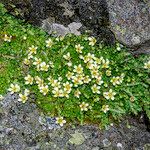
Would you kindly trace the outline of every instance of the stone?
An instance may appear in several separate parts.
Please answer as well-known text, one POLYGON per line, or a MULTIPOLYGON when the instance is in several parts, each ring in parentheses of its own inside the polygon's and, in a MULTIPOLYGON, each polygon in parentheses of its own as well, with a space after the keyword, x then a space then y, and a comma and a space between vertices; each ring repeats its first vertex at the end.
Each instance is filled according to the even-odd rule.
POLYGON ((108 139, 104 139, 103 142, 104 147, 108 147, 112 144, 111 143, 108 139))
POLYGON ((131 47, 139 45, 146 42, 146 41, 150 40, 150 1, 130 0, 106 0, 108 5, 109 14, 110 26, 111 29, 115 35, 117 40, 126 45, 127 46, 131 47))
POLYGON ((42 25, 42 29, 43 29, 50 34, 56 36, 65 36, 67 34, 71 33, 76 35, 80 35, 81 34, 79 30, 82 26, 82 24, 80 23, 73 22, 68 25, 68 27, 65 27, 64 25, 56 23, 52 23, 53 21, 52 22, 49 18, 45 20, 44 19, 42 25))
POLYGON ((71 134, 72 138, 69 139, 69 141, 71 144, 80 145, 84 143, 85 139, 82 133, 80 133, 77 131, 76 130, 74 134, 71 134))

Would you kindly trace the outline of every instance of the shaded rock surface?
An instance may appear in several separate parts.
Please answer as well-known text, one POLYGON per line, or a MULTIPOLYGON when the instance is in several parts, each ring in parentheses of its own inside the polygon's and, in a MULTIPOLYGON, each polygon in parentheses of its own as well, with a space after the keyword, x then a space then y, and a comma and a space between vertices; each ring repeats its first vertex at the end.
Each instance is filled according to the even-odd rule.
MULTIPOLYGON (((148 0, 122 0, 106 0, 108 5, 109 11, 109 15, 110 25, 111 29, 115 35, 117 40, 118 40, 124 44, 131 47, 140 45, 143 43, 147 44, 148 43, 150 42, 150 1, 148 0)), ((144 50, 150 53, 150 48, 145 50, 144 46, 143 48, 143 52, 144 50)))
POLYGON ((17 101, 17 95, 12 95, 8 94, 4 99, 5 100, 0 101, 0 149, 3 150, 138 150, 149 150, 150 142, 150 133, 146 129, 146 127, 141 119, 140 123, 137 119, 130 117, 126 120, 122 121, 119 125, 110 126, 107 130, 103 131, 98 129, 98 127, 90 125, 86 125, 82 126, 77 125, 73 126, 67 125, 61 129, 55 122, 55 118, 52 118, 42 115, 34 103, 30 99, 27 103, 23 104, 17 101))
POLYGON ((8 9, 10 13, 14 15, 24 19, 30 23, 34 24, 35 25, 43 26, 43 19, 45 24, 47 19, 49 26, 53 26, 53 23, 60 24, 66 27, 71 23, 76 22, 76 23, 80 23, 82 24, 82 28, 80 30, 81 32, 85 32, 85 30, 90 30, 89 34, 96 36, 101 41, 102 41, 107 44, 114 44, 115 40, 114 36, 110 29, 108 28, 109 22, 109 15, 107 9, 107 4, 105 0, 52 0, 25 0, 22 4, 22 0, 15 0, 14 2, 9 0, 0 0, 1 1, 3 2, 8 9), (13 3, 13 8, 12 6, 13 3))

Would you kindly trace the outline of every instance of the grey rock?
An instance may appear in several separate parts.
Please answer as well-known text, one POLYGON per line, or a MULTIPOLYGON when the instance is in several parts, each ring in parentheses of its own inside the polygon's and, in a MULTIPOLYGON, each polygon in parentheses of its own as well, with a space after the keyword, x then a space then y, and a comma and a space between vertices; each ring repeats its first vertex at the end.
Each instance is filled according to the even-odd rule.
POLYGON ((104 147, 108 147, 112 144, 111 143, 108 139, 104 139, 103 142, 104 147))
POLYGON ((100 149, 107 150, 113 150, 118 148, 116 143, 121 143, 124 149, 128 150, 132 147, 135 147, 141 150, 144 146, 146 150, 148 150, 149 146, 148 143, 150 143, 150 135, 146 128, 145 124, 140 124, 135 118, 130 117, 125 119, 117 126, 116 125, 112 126, 107 130, 99 130, 99 128, 95 126, 86 125, 82 126, 77 125, 74 127, 68 126, 61 128, 55 122, 55 118, 52 118, 41 113, 31 98, 24 104, 18 102, 18 95, 13 95, 7 94, 4 99, 0 102, 0 106, 1 110, 0 115, 0 149, 5 150, 24 150, 22 149, 29 150, 63 150, 67 149, 74 150, 96 150, 100 149), (131 128, 126 128, 126 119, 131 124, 131 128))
POLYGON ((73 22, 68 25, 68 27, 65 27, 64 25, 56 23, 52 23, 53 21, 52 22, 49 18, 45 20, 43 20, 42 27, 42 28, 50 34, 56 36, 65 36, 67 34, 71 33, 76 35, 80 35, 81 34, 79 30, 82 26, 82 24, 80 23, 73 22))
POLYGON ((131 47, 139 45, 149 40, 150 40, 150 3, 149 1, 131 0, 106 0, 107 2, 109 11, 110 27, 113 32, 118 40, 122 43, 126 45, 131 47))

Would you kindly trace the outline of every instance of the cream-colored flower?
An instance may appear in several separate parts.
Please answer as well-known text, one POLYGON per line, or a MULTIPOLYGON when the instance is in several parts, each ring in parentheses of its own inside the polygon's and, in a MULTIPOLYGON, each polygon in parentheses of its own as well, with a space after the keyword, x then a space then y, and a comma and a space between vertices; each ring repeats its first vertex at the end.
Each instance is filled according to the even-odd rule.
POLYGON ((31 75, 27 75, 24 79, 25 79, 25 84, 29 84, 32 85, 33 84, 33 80, 34 80, 32 76, 31 75))
POLYGON ((97 41, 94 37, 90 37, 88 38, 89 42, 89 45, 94 46, 97 41))
POLYGON ((28 58, 29 60, 33 58, 33 56, 30 52, 28 55, 28 58))
POLYGON ((27 95, 25 94, 19 94, 19 99, 17 100, 23 103, 25 103, 28 99, 27 95))
POLYGON ((41 77, 36 76, 35 78, 36 84, 38 84, 39 87, 43 86, 44 82, 43 79, 39 78, 41 77))
POLYGON ((55 87, 52 91, 52 92, 54 95, 54 97, 63 97, 63 90, 62 90, 57 87, 55 87))
POLYGON ((98 76, 96 79, 96 83, 99 85, 103 84, 102 76, 98 76))
POLYGON ((28 96, 30 93, 31 92, 27 89, 25 89, 24 92, 24 94, 28 96))
POLYGON ((69 97, 69 93, 67 91, 63 91, 62 93, 62 97, 70 98, 69 97))
POLYGON ((73 76, 72 78, 72 82, 73 82, 75 87, 79 87, 77 86, 83 84, 83 82, 81 78, 81 76, 73 76))
POLYGON ((42 86, 38 88, 40 88, 40 92, 44 95, 46 95, 49 91, 48 85, 43 86, 45 85, 42 86))
POLYGON ((69 80, 73 77, 74 73, 73 72, 69 72, 66 74, 66 78, 69 80))
POLYGON ((85 60, 84 59, 83 55, 79 55, 79 57, 81 60, 85 60))
POLYGON ((28 50, 30 54, 36 54, 37 52, 37 46, 36 48, 33 44, 31 47, 30 46, 28 50))
POLYGON ((71 89, 73 85, 67 81, 66 83, 63 83, 64 88, 64 92, 65 91, 69 93, 71 92, 71 89))
POLYGON ((69 51, 66 55, 63 55, 63 57, 64 59, 69 61, 71 58, 69 51))
POLYGON ((60 125, 61 126, 63 126, 66 122, 67 121, 62 118, 64 117, 56 117, 56 123, 60 125))
POLYGON ((106 72, 106 76, 111 76, 111 70, 107 70, 106 72))
POLYGON ((35 58, 37 57, 34 58, 35 62, 34 60, 33 65, 40 65, 42 61, 40 58, 35 58))
POLYGON ((0 95, 0 100, 3 100, 4 99, 3 95, 0 95))
POLYGON ((74 66, 74 70, 73 71, 79 74, 82 74, 83 72, 83 68, 80 63, 78 66, 74 66))
POLYGON ((52 79, 50 83, 51 83, 51 86, 55 88, 56 86, 56 88, 60 88, 61 87, 61 83, 57 80, 52 79))
POLYGON ((90 61, 92 62, 95 57, 94 54, 89 53, 85 56, 84 57, 84 63, 86 63, 90 61))
POLYGON ((109 99, 114 100, 115 99, 114 95, 115 97, 116 93, 112 91, 114 90, 110 89, 109 92, 104 92, 103 95, 106 99, 109 99))
POLYGON ((10 42, 11 42, 12 36, 9 36, 5 34, 3 39, 5 40, 3 41, 10 42))
POLYGON ((85 76, 83 80, 84 83, 89 83, 91 80, 89 76, 85 76))
POLYGON ((23 40, 26 40, 28 38, 25 36, 24 35, 23 40))
POLYGON ((72 62, 70 60, 68 63, 67 61, 67 66, 70 67, 72 66, 72 62))
POLYGON ((100 93, 100 86, 97 86, 95 83, 91 88, 93 93, 101 94, 100 93))
POLYGON ((50 47, 48 48, 52 47, 53 43, 52 39, 48 38, 50 39, 46 40, 46 47, 50 47))
POLYGON ((40 65, 41 68, 39 69, 43 71, 48 71, 49 67, 49 65, 48 65, 44 62, 43 61, 40 65))
POLYGON ((109 105, 103 105, 102 107, 102 111, 105 113, 110 110, 109 107, 109 105))
POLYGON ((78 88, 74 93, 74 96, 78 98, 80 97, 81 93, 78 88))
POLYGON ((95 60, 96 64, 100 65, 102 61, 100 58, 95 57, 95 60))
POLYGON ((82 53, 82 49, 85 48, 79 44, 77 45, 75 45, 76 50, 78 53, 82 53))
POLYGON ((30 64, 30 60, 26 58, 25 58, 23 62, 25 65, 29 65, 30 64))
POLYGON ((99 77, 99 73, 98 70, 92 69, 94 70, 91 70, 92 79, 93 78, 98 78, 99 77))
POLYGON ((110 82, 115 86, 116 85, 117 85, 121 84, 123 79, 121 78, 123 77, 116 76, 118 77, 113 77, 110 82))
POLYGON ((150 69, 150 59, 148 62, 144 63, 144 68, 146 69, 150 69))
POLYGON ((88 109, 89 104, 87 103, 83 102, 79 105, 82 112, 83 111, 87 111, 88 109))
POLYGON ((102 68, 109 68, 109 63, 110 63, 108 59, 104 60, 103 61, 102 68))
POLYGON ((12 94, 20 91, 20 86, 17 84, 11 84, 9 89, 8 89, 11 93, 12 94))

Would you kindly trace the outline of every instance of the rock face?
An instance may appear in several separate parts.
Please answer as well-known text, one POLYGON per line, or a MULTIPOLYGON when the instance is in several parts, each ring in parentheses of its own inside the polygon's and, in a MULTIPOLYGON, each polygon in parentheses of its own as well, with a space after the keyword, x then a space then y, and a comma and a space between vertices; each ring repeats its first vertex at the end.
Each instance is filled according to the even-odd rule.
POLYGON ((142 0, 144 1, 138 0, 106 0, 108 5, 109 11, 109 16, 110 24, 111 29, 115 35, 117 40, 130 47, 136 46, 146 42, 146 41, 150 40, 150 1, 148 0, 142 0))
POLYGON ((112 149, 119 150, 149 150, 150 144, 150 133, 146 130, 146 126, 143 123, 143 119, 140 123, 135 119, 130 117, 123 121, 118 125, 110 126, 106 131, 99 130, 99 127, 87 125, 83 126, 75 125, 75 127, 68 126, 61 128, 55 122, 55 118, 46 117, 40 113, 35 104, 33 104, 34 100, 30 100, 23 104, 17 101, 18 95, 12 95, 8 94, 4 99, 5 100, 0 101, 0 150, 66 150, 64 149, 71 150, 114 150, 112 149), (130 124, 130 128, 127 128, 127 124, 130 124))

